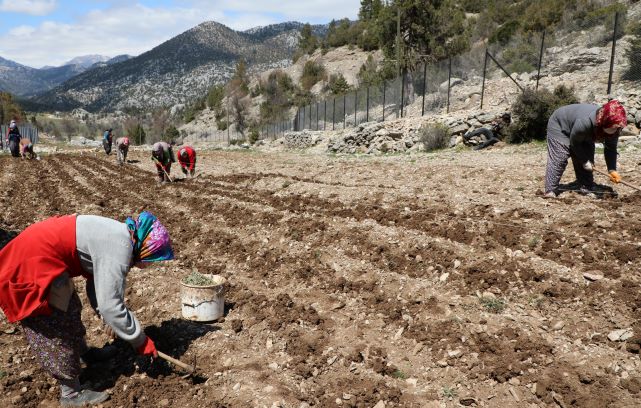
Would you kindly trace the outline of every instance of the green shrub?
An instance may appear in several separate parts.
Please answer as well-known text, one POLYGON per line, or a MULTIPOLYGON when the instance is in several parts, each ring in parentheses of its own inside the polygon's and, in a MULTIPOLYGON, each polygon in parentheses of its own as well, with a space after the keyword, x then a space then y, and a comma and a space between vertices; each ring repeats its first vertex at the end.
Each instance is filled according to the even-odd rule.
POLYGON ((537 91, 530 89, 526 89, 512 106, 512 116, 516 119, 507 130, 506 142, 511 143, 526 143, 535 140, 546 140, 546 135, 547 123, 549 118, 556 109, 560 107, 578 102, 573 89, 561 85, 556 88, 553 93, 545 89, 537 91))
POLYGON ((253 145, 254 144, 260 139, 260 134, 258 130, 259 129, 253 128, 250 132, 248 138, 249 143, 253 145))
POLYGON ((436 124, 432 124, 424 125, 420 130, 420 141, 423 145, 426 151, 432 151, 445 148, 448 146, 451 136, 449 128, 443 124, 438 123, 436 124))
POLYGON ((209 91, 207 97, 207 104, 209 108, 213 111, 217 112, 222 109, 222 104, 225 94, 224 86, 220 85, 214 85, 209 91))
POLYGON ((340 73, 336 74, 332 74, 329 79, 328 88, 330 92, 334 95, 341 95, 346 93, 351 90, 351 86, 347 82, 343 74, 340 73))
POLYGON ((489 40, 490 43, 497 43, 504 46, 508 44, 511 39, 520 28, 520 23, 517 21, 509 21, 496 30, 492 35, 489 40))
POLYGON ((216 120, 217 129, 222 131, 227 130, 228 126, 227 120, 223 119, 219 120, 216 120))
POLYGON ((319 63, 311 60, 306 62, 304 66, 303 71, 301 78, 301 85, 304 90, 309 90, 316 84, 320 81, 326 79, 326 71, 324 67, 319 63))
POLYGON ((178 139, 180 137, 180 133, 177 128, 173 125, 170 125, 166 130, 163 138, 164 140, 168 140, 170 141, 178 139))

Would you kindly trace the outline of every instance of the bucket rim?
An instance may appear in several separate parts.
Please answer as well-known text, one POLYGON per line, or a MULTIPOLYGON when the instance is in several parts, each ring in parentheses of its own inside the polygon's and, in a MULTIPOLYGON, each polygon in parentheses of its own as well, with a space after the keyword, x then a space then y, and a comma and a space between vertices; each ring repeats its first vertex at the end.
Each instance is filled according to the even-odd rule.
POLYGON ((180 284, 185 287, 192 288, 202 289, 213 288, 219 287, 224 285, 227 283, 227 279, 224 277, 220 275, 212 274, 202 274, 202 275, 211 277, 221 281, 212 285, 195 285, 184 283, 182 279, 180 280, 180 284))

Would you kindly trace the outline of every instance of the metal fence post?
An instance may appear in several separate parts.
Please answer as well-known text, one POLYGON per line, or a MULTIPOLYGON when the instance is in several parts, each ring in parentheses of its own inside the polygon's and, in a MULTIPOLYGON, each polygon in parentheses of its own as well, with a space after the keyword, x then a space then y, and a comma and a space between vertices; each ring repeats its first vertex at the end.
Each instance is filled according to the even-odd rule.
POLYGON ((480 108, 483 109, 484 95, 487 68, 488 56, 488 51, 486 47, 486 49, 484 62, 483 75, 482 89, 481 96, 481 104, 480 108))
POLYGON ((450 111, 450 103, 451 87, 452 67, 452 60, 450 56, 448 66, 448 84, 447 103, 447 111, 445 112, 449 113, 450 111))
POLYGON ((538 64, 538 70, 537 75, 536 86, 535 90, 538 90, 539 85, 540 75, 542 64, 543 55, 545 42, 546 30, 544 29, 542 33, 541 43, 539 59, 538 64))
POLYGON ((425 103, 427 87, 427 81, 426 83, 427 75, 427 64, 425 60, 424 64, 423 79, 424 80, 423 85, 424 87, 423 91, 422 106, 422 113, 421 117, 425 115, 425 103))
POLYGON ((383 123, 385 120, 385 116, 386 98, 386 81, 383 81, 383 104, 382 119, 383 123))
POLYGON ((326 130, 327 118, 327 101, 325 98, 324 103, 324 117, 323 128, 324 132, 326 130))
POLYGON ((370 92, 370 88, 368 85, 367 89, 367 93, 366 110, 366 123, 369 122, 369 114, 370 92))
POLYGON ((344 103, 343 110, 344 116, 343 114, 344 119, 343 124, 343 129, 347 128, 346 127, 346 119, 347 115, 346 108, 346 94, 344 94, 343 101, 344 103))
POLYGON ((333 98, 333 103, 332 120, 332 130, 335 130, 335 117, 336 101, 336 97, 333 98))
POLYGON ((611 57, 609 73, 607 94, 610 99, 611 97, 611 92, 613 76, 613 72, 615 59, 616 47, 619 18, 619 13, 616 11, 615 16, 613 35, 613 40, 612 44, 611 57))
POLYGON ((309 129, 310 131, 313 130, 312 121, 312 107, 310 103, 309 108, 309 129))
POLYGON ((316 104, 316 131, 320 130, 319 129, 320 122, 319 117, 319 107, 320 103, 318 101, 316 104))
POLYGON ((401 100, 400 117, 403 118, 404 116, 404 109, 405 89, 405 71, 404 69, 401 75, 401 100))
POLYGON ((354 126, 357 126, 357 119, 358 101, 358 89, 356 89, 355 92, 354 109, 355 107, 354 118, 354 126))

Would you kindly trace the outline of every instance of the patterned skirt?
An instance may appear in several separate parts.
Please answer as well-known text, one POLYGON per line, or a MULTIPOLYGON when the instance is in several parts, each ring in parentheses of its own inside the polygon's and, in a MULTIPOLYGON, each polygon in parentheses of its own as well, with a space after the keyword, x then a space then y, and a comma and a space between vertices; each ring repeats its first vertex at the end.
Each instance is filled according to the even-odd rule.
POLYGON ((26 338, 40 365, 54 377, 59 380, 71 380, 77 378, 81 373, 80 357, 82 353, 86 351, 85 335, 86 331, 81 319, 82 304, 75 290, 68 305, 68 310, 64 312, 52 307, 53 313, 49 316, 37 316, 27 318, 21 321, 26 338))

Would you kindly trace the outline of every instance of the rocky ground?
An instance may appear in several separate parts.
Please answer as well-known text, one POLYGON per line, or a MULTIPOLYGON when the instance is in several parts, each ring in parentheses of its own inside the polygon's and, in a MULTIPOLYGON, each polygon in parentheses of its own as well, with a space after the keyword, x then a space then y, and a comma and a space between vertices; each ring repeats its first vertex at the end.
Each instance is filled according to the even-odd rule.
MULTIPOLYGON (((177 260, 130 272, 126 300, 162 351, 198 366, 198 376, 186 378, 163 362, 137 358, 126 344, 115 343, 122 352, 113 361, 85 369, 82 380, 112 394, 103 407, 377 407, 631 407, 638 406, 641 384, 639 369, 641 286, 638 263, 641 252, 641 195, 621 186, 618 197, 595 201, 569 192, 552 201, 540 197, 545 160, 545 147, 533 145, 477 151, 395 156, 323 156, 297 153, 205 152, 199 157, 199 178, 157 187, 147 153, 132 152, 133 163, 118 168, 114 158, 91 152, 46 155, 41 162, 23 162, 0 155, 0 192, 2 237, 54 214, 98 214, 120 219, 146 208, 154 212, 166 223, 175 243, 177 260), (215 324, 198 324, 180 319, 179 280, 193 270, 222 274, 229 280, 226 316, 215 324)), ((33 360, 19 327, 1 319, 0 406, 55 406, 59 391, 33 360)), ((640 186, 641 164, 636 153, 624 151, 620 161, 623 178, 640 186)), ((83 313, 89 344, 100 346, 108 341, 88 306, 83 313)))

